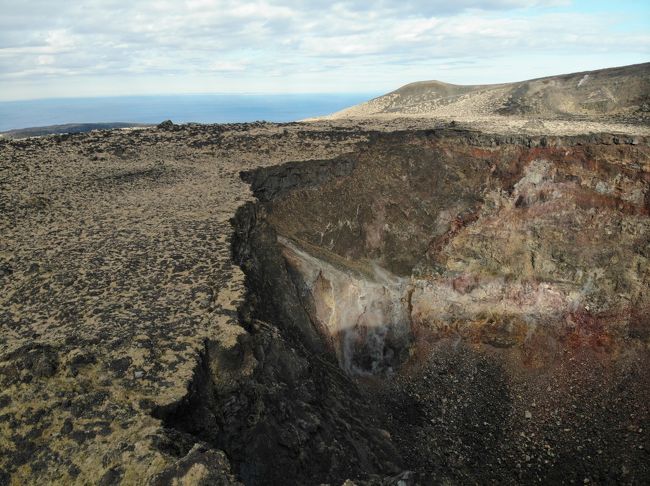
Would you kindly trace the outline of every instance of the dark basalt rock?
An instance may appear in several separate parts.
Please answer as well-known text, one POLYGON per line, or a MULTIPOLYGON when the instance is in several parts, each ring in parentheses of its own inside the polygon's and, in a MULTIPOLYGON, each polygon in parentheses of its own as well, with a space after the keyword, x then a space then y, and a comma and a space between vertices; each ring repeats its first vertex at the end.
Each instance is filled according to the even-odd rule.
POLYGON ((6 360, 14 364, 0 368, 0 373, 5 375, 11 382, 20 381, 28 382, 34 378, 49 378, 55 375, 58 369, 59 363, 58 354, 53 346, 37 344, 27 345, 15 351, 7 356, 6 360))
POLYGON ((250 171, 241 172, 242 179, 249 183, 254 194, 260 201, 266 202, 283 195, 292 190, 316 187, 327 181, 348 175, 354 170, 355 160, 350 158, 343 157, 334 160, 291 163, 250 171))
POLYGON ((157 128, 163 130, 173 130, 175 127, 174 123, 170 120, 166 120, 157 125, 157 128))

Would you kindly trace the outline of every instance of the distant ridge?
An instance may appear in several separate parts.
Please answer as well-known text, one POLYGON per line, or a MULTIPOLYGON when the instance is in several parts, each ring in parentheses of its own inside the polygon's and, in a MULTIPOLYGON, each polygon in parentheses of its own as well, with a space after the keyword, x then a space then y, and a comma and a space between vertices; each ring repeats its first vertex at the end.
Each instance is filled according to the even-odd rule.
POLYGON ((56 134, 82 133, 94 130, 105 130, 123 128, 143 127, 152 126, 148 124, 119 122, 113 123, 92 123, 70 124, 44 126, 10 130, 4 132, 0 132, 0 137, 15 139, 56 134))
POLYGON ((621 121, 646 124, 650 122, 650 62, 634 65, 553 76, 512 83, 484 85, 457 85, 436 81, 424 81, 411 83, 387 94, 322 118, 329 119, 340 119, 386 117, 433 117, 467 119, 500 115, 549 119, 577 119, 588 120, 615 119, 621 121))

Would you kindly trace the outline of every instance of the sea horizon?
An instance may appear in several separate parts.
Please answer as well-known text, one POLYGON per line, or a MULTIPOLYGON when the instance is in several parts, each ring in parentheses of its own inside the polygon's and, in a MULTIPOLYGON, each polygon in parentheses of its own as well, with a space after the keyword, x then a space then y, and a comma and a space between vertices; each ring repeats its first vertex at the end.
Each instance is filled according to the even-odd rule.
POLYGON ((0 132, 53 125, 96 123, 131 123, 154 124, 169 119, 176 123, 240 123, 257 121, 288 122, 329 114, 375 97, 381 93, 318 93, 272 94, 247 93, 233 94, 226 93, 202 94, 182 94, 107 96, 64 98, 47 98, 7 101, 0 101, 0 132))

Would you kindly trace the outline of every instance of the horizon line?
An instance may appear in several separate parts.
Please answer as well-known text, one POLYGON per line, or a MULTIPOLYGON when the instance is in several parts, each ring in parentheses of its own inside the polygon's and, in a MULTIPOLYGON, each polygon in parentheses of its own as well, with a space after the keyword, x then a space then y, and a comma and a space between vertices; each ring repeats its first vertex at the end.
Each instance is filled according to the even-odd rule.
POLYGON ((61 96, 7 99, 0 98, 0 103, 8 103, 34 101, 39 101, 81 99, 101 99, 139 97, 162 97, 185 96, 317 96, 321 96, 326 95, 331 96, 342 95, 371 95, 376 96, 379 91, 338 91, 290 92, 257 92, 246 91, 242 92, 174 92, 158 93, 136 94, 121 94, 99 95, 73 96, 61 96))

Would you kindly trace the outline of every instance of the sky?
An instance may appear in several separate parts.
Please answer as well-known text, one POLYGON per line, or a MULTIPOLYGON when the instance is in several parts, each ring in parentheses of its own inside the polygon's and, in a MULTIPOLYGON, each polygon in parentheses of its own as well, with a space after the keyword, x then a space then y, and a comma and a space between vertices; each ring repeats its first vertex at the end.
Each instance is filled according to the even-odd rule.
POLYGON ((434 79, 459 84, 497 83, 650 61, 650 1, 515 0, 373 0, 329 1, 271 0, 246 2, 229 0, 0 0, 0 101, 60 97, 201 93, 384 93, 414 81, 434 79))

